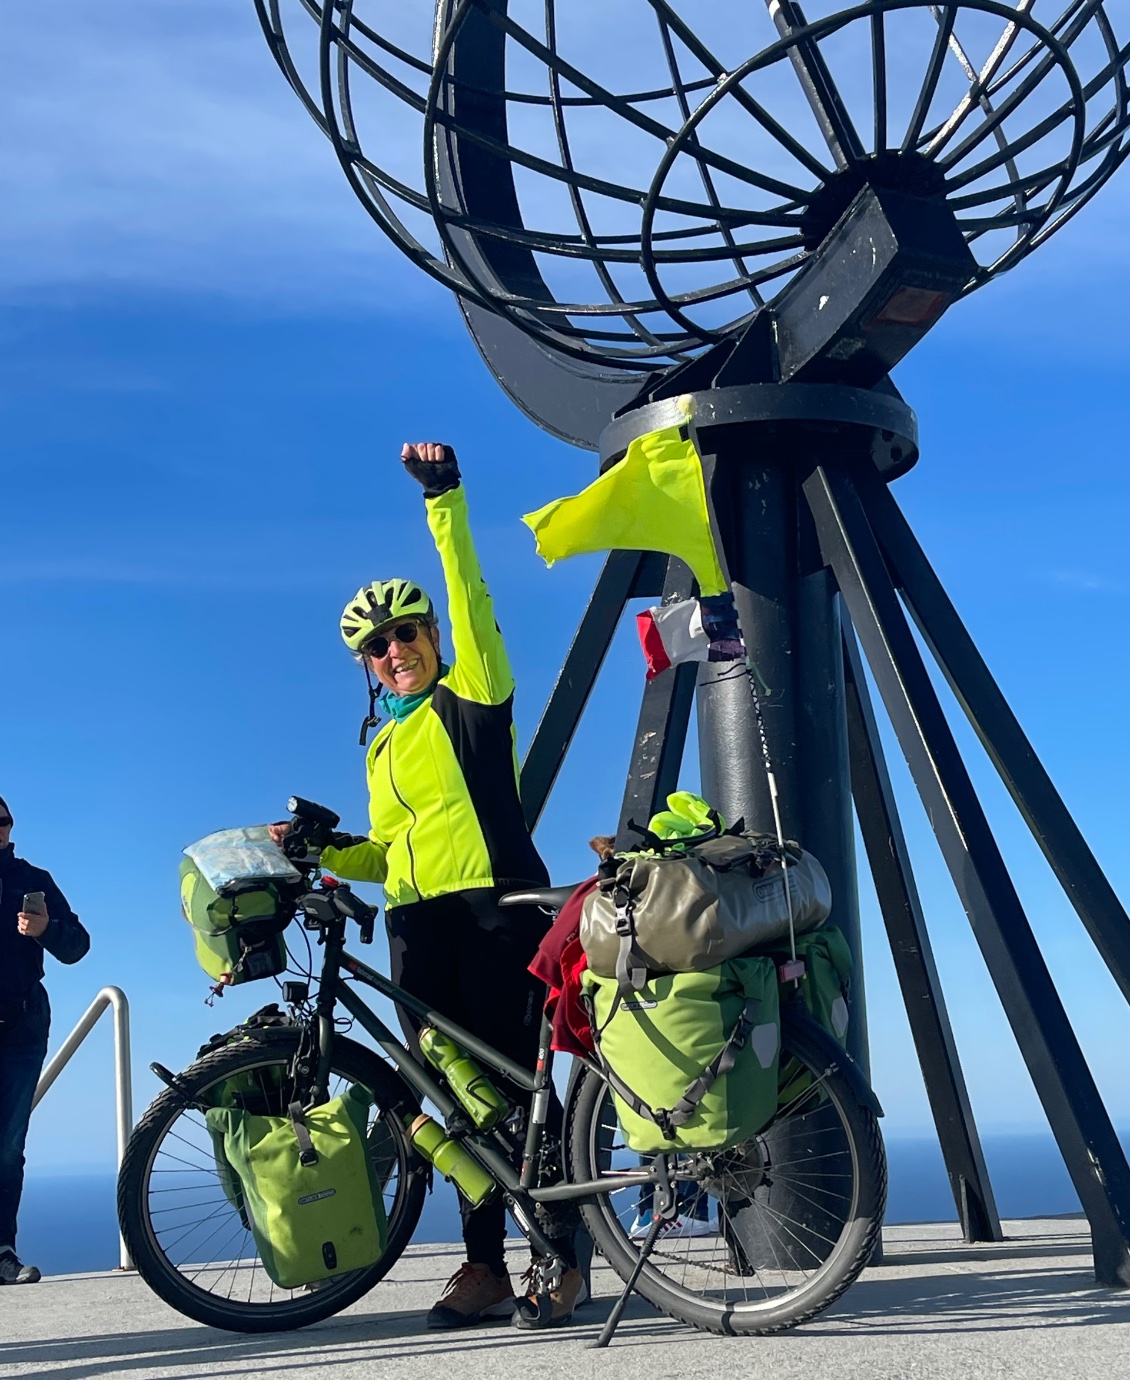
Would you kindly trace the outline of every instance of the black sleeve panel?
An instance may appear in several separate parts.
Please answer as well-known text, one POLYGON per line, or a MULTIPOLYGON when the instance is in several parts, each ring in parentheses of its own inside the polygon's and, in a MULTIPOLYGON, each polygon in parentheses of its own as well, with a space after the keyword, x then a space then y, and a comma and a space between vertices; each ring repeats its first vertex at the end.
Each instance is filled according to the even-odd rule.
POLYGON ((486 846, 493 876, 500 885, 513 884, 548 885, 548 872, 532 841, 524 819, 515 776, 512 725, 512 694, 500 705, 481 704, 456 695, 449 687, 441 683, 433 694, 432 705, 452 743, 486 846))

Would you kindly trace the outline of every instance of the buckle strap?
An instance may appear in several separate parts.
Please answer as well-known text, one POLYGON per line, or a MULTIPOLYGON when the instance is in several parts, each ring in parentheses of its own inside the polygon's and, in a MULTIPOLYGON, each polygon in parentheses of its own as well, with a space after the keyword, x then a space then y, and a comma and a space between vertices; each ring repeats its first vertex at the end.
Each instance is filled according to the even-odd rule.
POLYGON ((294 1101, 288 1107, 287 1112, 294 1130, 299 1149, 299 1161, 301 1165, 308 1167, 318 1163, 318 1155, 313 1145, 306 1123, 304 1111, 300 1102, 294 1101))
MULTIPOLYGON (((731 1071, 754 1026, 762 1003, 758 998, 749 998, 724 1046, 701 1074, 689 1084, 672 1108, 651 1108, 616 1073, 601 1051, 599 1037, 609 1022, 597 1029, 593 1004, 586 999, 597 1055, 607 1080, 614 1091, 638 1115, 656 1125, 667 1140, 673 1140, 677 1129, 689 1121, 708 1091, 718 1079, 731 1071)), ((622 995, 618 992, 608 1021, 615 1015, 622 995)))
POLYGON ((619 940, 615 969, 615 973, 620 996, 642 990, 647 978, 647 968, 635 948, 634 903, 630 889, 624 880, 618 880, 613 892, 613 900, 615 907, 615 927, 619 940))

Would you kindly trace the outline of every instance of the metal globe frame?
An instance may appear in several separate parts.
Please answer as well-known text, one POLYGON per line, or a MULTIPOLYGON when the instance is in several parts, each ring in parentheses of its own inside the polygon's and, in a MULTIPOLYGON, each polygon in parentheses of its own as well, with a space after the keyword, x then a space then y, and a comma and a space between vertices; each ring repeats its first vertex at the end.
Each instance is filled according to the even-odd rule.
MULTIPOLYGON (((744 633, 756 659, 787 830, 825 861, 838 900, 836 920, 860 955, 853 813, 860 827, 963 1231, 968 1240, 1001 1240, 1001 1229, 868 691, 865 658, 1088 1219, 1098 1282, 1130 1287, 1130 1170, 959 752, 919 645, 929 648, 1123 995, 1130 1001, 1130 920, 930 567, 888 486, 918 460, 917 421, 888 376, 954 302, 1015 266, 1070 221, 1120 167, 1130 149, 1130 45, 1120 45, 1103 0, 871 0, 807 18, 797 0, 768 0, 761 39, 727 63, 671 0, 636 0, 658 38, 659 78, 618 81, 600 80, 564 50, 570 5, 553 0, 438 0, 425 47, 412 52, 394 33, 412 4, 379 6, 392 28, 359 16, 358 0, 289 0, 255 1, 266 39, 284 75, 332 144, 349 184, 375 222, 419 267, 456 294, 473 337, 503 389, 539 425, 615 464, 634 437, 689 415, 744 633), (366 90, 417 119, 419 162, 408 178, 399 126, 374 147, 362 109, 366 90), (630 182, 605 167, 615 150, 576 135, 579 121, 606 117, 640 165, 630 182), (507 82, 511 65, 544 73, 544 91, 507 82), (560 220, 543 228, 539 187, 557 191, 560 220), (921 57, 920 76, 904 80, 908 57, 921 57), (565 293, 582 271, 590 290, 565 293), (310 77, 295 51, 307 40, 310 77)), ((656 678, 645 689, 620 822, 644 818, 675 788, 692 711, 697 704, 703 791, 728 816, 767 829, 772 818, 745 681, 691 664, 656 678)), ((537 824, 619 621, 632 597, 687 598, 695 586, 680 562, 636 551, 611 553, 522 767, 526 819, 537 824)), ((862 981, 853 992, 852 1056, 867 1065, 862 981)), ((721 4, 695 7, 700 27, 721 4)))
POLYGON ((317 26, 317 86, 302 76, 280 0, 255 0, 263 28, 283 73, 330 140, 354 191, 379 227, 421 268, 465 300, 502 315, 554 351, 608 370, 648 371, 679 361, 745 325, 765 303, 764 290, 799 268, 818 250, 822 234, 865 180, 898 188, 926 180, 944 197, 974 251, 1007 230, 1013 242, 980 254, 963 292, 971 291, 1017 263, 1063 225, 1098 191, 1126 157, 1130 107, 1125 62, 1102 0, 1044 1, 967 0, 937 6, 918 0, 872 0, 807 21, 794 0, 771 5, 779 37, 729 72, 669 0, 639 0, 642 21, 653 15, 668 68, 666 85, 619 92, 589 77, 561 51, 556 37, 562 0, 524 7, 501 0, 440 0, 431 51, 413 53, 387 40, 359 14, 357 0, 295 0, 317 26), (635 185, 615 182, 582 167, 571 136, 570 115, 601 111, 654 140, 657 161, 635 185), (356 91, 372 81, 419 115, 420 169, 415 186, 392 168, 394 149, 364 128, 356 91), (932 49, 906 123, 897 120, 890 98, 889 24, 899 16, 922 17, 934 30, 932 49), (710 146, 709 118, 724 106, 738 107, 796 168, 796 182, 748 167, 710 146), (837 91, 823 48, 855 27, 867 29, 862 52, 871 69, 872 98, 866 134, 837 91), (826 147, 814 151, 789 132, 759 96, 767 71, 791 66, 817 119, 826 147), (515 167, 567 190, 572 222, 544 230, 527 227, 513 173, 515 167), (540 271, 538 258, 588 261, 602 294, 586 300, 558 301, 540 271), (508 134, 520 109, 546 111, 556 133, 557 163, 508 134), (519 48, 545 67, 546 91, 512 90, 489 83, 504 72, 507 47, 519 48), (704 263, 730 265, 728 280, 679 295, 663 282, 663 269, 704 263), (1002 36, 978 70, 958 35, 970 18, 1000 20, 1002 36), (587 199, 615 201, 638 226, 617 235, 597 231, 587 199), (668 191, 669 173, 683 159, 694 161, 703 189, 699 200, 668 191), (773 202, 761 208, 728 204, 716 187, 720 175, 773 202), (730 319, 711 326, 688 315, 696 301, 733 299, 730 319), (617 283, 613 271, 624 263, 643 267, 651 294, 628 296, 617 283), (404 221, 404 209, 425 213, 438 231, 441 254, 429 249, 404 221), (1035 125, 1015 128, 1023 107, 1051 85, 1053 100, 1035 125), (944 116, 947 63, 958 67, 966 91, 944 116), (1032 168, 1019 163, 1059 133, 1064 146, 1032 168), (511 17, 515 7, 542 11, 541 34, 511 17), (709 74, 692 81, 681 71, 680 56, 709 74), (665 213, 688 220, 680 229, 656 225, 665 213), (675 104, 679 120, 657 119, 655 108, 675 104), (1091 62, 1078 71, 1072 51, 1085 45, 1091 62), (662 330, 647 326, 648 318, 665 317, 662 330), (483 186, 486 167, 497 185, 483 186))

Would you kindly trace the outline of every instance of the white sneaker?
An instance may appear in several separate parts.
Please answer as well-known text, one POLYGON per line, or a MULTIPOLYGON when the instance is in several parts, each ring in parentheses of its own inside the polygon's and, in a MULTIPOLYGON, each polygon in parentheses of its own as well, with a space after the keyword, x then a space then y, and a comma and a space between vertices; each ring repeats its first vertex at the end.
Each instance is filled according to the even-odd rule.
POLYGON ((717 1234, 717 1226, 713 1221, 695 1216, 684 1216, 680 1215, 675 1217, 661 1234, 664 1237, 672 1236, 691 1237, 703 1237, 717 1234))
MULTIPOLYGON (((704 1237, 717 1234, 717 1226, 713 1221, 695 1216, 678 1215, 661 1229, 660 1236, 704 1237)), ((652 1214, 650 1209, 639 1212, 629 1231, 629 1237, 633 1240, 641 1240, 646 1237, 652 1223, 652 1214)))

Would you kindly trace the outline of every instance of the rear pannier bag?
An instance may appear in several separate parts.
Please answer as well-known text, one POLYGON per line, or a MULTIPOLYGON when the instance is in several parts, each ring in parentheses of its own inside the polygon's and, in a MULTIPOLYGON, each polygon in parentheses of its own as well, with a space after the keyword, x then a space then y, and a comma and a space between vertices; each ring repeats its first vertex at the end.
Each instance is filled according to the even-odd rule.
POLYGON ((806 971, 800 985, 801 995, 812 1018, 842 1045, 845 1041, 849 1019, 848 1001, 853 961, 850 949, 841 931, 833 926, 818 932, 796 937, 796 955, 805 961, 806 971))
POLYGON ((795 931, 799 934, 821 925, 832 909, 830 885, 821 864, 810 854, 797 849, 785 872, 776 861, 766 866, 765 840, 751 835, 718 837, 665 856, 627 854, 616 859, 616 872, 604 877, 583 904, 580 937, 591 971, 602 978, 618 978, 622 988, 636 987, 646 974, 681 973, 705 970, 751 950, 777 945, 789 934, 789 906, 784 889, 787 875, 795 931))
POLYGON ((627 1147, 641 1154, 725 1149, 750 1138, 766 1125, 777 1109, 780 1034, 777 977, 774 961, 766 957, 736 958, 701 972, 652 976, 638 991, 621 996, 616 980, 587 971, 582 981, 597 1038, 597 1052, 613 1091, 616 1108, 627 1147))
MULTIPOLYGON (((841 931, 830 926, 817 932, 796 937, 796 955, 805 962, 805 973, 800 982, 800 996, 813 1020, 838 1042, 844 1044, 849 1022, 850 977, 853 967, 851 951, 841 931)), ((793 1058, 781 1065, 779 1104, 785 1106, 797 1101, 812 1083, 812 1076, 793 1058)), ((779 962, 789 959, 788 952, 773 955, 779 962)))
POLYGON ((234 1204, 248 1223, 267 1274, 281 1288, 293 1289, 376 1263, 384 1249, 388 1234, 381 1189, 369 1152, 366 1134, 371 1096, 357 1084, 340 1097, 305 1111, 296 1102, 284 1116, 261 1116, 233 1107, 212 1107, 206 1113, 207 1125, 218 1143, 217 1150, 238 1182, 239 1201, 234 1204))
POLYGON ((192 930, 197 960, 206 974, 215 981, 228 980, 232 985, 280 974, 288 966, 283 932, 295 913, 289 884, 257 879, 230 883, 215 891, 193 861, 187 857, 180 865, 181 902, 184 915, 192 930))

